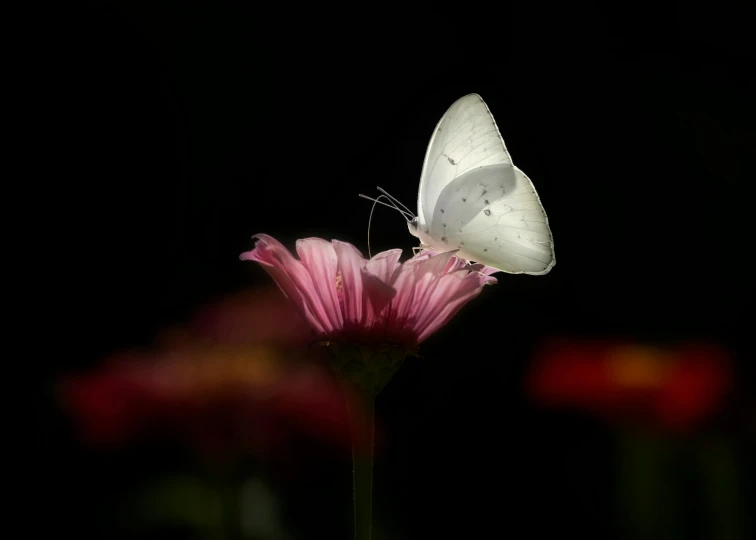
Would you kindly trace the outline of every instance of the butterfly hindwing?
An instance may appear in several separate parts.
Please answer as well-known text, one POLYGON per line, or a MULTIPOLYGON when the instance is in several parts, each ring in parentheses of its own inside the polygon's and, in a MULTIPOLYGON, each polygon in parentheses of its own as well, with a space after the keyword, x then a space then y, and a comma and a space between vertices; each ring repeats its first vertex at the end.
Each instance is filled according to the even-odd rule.
POLYGON ((443 190, 434 213, 431 235, 440 239, 448 249, 459 249, 461 257, 495 267, 507 272, 539 274, 547 272, 553 264, 552 238, 541 204, 528 179, 518 168, 504 164, 476 169, 456 179, 443 190))

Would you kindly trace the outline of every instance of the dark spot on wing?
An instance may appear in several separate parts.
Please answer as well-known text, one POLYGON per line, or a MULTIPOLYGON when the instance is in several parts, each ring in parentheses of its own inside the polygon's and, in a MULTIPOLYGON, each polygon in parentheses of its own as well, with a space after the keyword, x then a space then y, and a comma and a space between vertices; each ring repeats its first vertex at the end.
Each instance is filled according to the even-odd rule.
POLYGON ((462 200, 464 202, 466 202, 466 198, 463 197, 462 200))
POLYGON ((485 195, 487 192, 486 188, 485 190, 484 188, 481 195, 485 195))
POLYGON ((455 161, 450 157, 447 156, 447 158, 450 163, 450 164, 455 165, 456 165, 455 161))
POLYGON ((447 242, 446 237, 441 237, 441 240, 445 243, 447 242))
POLYGON ((484 212, 486 216, 490 216, 491 215, 491 211, 489 209, 485 209, 484 212))
POLYGON ((440 212, 443 213, 444 213, 444 209, 440 209, 440 212))
POLYGON ((484 204, 488 205, 490 204, 488 200, 484 200, 484 204))
POLYGON ((483 248, 485 249, 482 251, 487 252, 487 248, 483 248))

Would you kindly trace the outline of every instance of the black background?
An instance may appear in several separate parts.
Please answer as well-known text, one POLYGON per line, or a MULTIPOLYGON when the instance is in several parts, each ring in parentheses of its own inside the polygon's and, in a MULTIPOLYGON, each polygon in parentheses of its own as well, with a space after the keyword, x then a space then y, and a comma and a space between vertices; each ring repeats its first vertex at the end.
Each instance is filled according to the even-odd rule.
MULTIPOLYGON (((388 449, 376 466, 375 513, 408 538, 542 537, 569 533, 591 538, 617 538, 608 500, 613 478, 612 433, 590 421, 547 414, 527 404, 520 386, 530 353, 545 336, 612 337, 662 345, 692 339, 718 343, 735 353, 738 385, 745 393, 754 386, 749 318, 754 295, 752 201, 756 162, 754 60, 742 13, 637 12, 526 3, 487 5, 337 8, 210 2, 71 3, 55 12, 39 69, 39 161, 51 167, 36 196, 46 233, 34 243, 45 251, 37 327, 51 346, 40 367, 46 385, 63 374, 94 366, 105 354, 126 346, 147 345, 164 325, 183 320, 209 299, 269 279, 257 266, 237 259, 253 246, 252 234, 267 232, 291 247, 297 238, 316 236, 350 241, 365 252, 369 203, 356 196, 381 186, 413 209, 425 149, 435 124, 453 100, 474 91, 486 100, 515 161, 535 183, 553 230, 558 265, 545 277, 503 275, 445 329, 422 346, 423 360, 408 362, 378 400, 377 413, 391 434, 388 449)), ((49 453, 44 465, 49 505, 63 527, 97 535, 99 508, 112 500, 127 475, 116 462, 82 455, 52 397, 44 395, 42 443, 49 453)), ((325 537, 347 538, 351 527, 349 469, 335 466, 303 477, 297 519, 306 520, 325 537)), ((371 235, 373 251, 416 245, 398 214, 377 209, 371 235)))

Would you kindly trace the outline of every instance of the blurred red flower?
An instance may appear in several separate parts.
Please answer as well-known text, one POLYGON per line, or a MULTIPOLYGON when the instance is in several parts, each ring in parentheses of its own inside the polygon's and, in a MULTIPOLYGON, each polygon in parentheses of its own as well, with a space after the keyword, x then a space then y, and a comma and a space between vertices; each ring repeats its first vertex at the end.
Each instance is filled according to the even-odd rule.
POLYGON ((224 458, 247 454, 276 456, 303 436, 348 451, 351 447, 345 388, 319 363, 298 361, 306 349, 300 346, 310 340, 311 331, 291 305, 275 289, 240 293, 203 309, 186 327, 174 329, 162 336, 160 345, 149 351, 119 354, 91 373, 66 377, 60 384, 60 394, 64 404, 72 413, 84 437, 94 443, 121 444, 137 437, 156 436, 178 437, 206 455, 224 458))
POLYGON ((722 403, 731 383, 730 360, 727 351, 712 345, 692 343, 672 348, 658 348, 631 343, 569 340, 551 340, 536 353, 527 382, 528 391, 532 398, 545 405, 577 408, 590 411, 613 420, 626 420, 637 421, 671 430, 684 431, 695 428, 713 414, 722 403))

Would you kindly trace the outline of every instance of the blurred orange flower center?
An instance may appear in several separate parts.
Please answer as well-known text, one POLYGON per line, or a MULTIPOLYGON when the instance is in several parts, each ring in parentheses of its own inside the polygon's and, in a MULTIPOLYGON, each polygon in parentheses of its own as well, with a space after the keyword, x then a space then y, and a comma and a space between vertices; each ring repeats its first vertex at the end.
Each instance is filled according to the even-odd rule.
POLYGON ((217 392, 234 387, 244 387, 250 385, 257 387, 263 387, 272 383, 278 378, 281 370, 277 356, 274 352, 263 347, 217 348, 205 348, 199 347, 188 351, 163 366, 167 371, 165 375, 170 378, 170 385, 178 391, 187 394, 200 394, 217 392))
POLYGON ((660 386, 665 378, 669 368, 668 356, 652 348, 646 347, 629 346, 619 348, 612 353, 609 359, 609 369, 610 375, 614 381, 622 386, 640 388, 652 388, 660 386))

